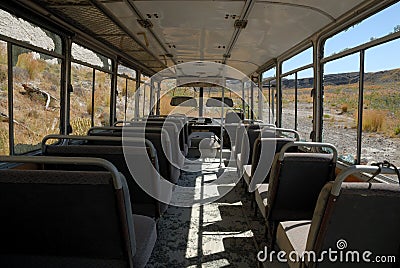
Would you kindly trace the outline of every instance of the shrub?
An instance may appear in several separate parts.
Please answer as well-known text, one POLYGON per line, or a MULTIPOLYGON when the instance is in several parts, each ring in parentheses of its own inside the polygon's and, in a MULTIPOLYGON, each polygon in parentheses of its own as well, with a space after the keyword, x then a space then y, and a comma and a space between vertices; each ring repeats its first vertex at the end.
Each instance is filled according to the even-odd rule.
POLYGON ((22 82, 23 81, 27 81, 29 77, 29 74, 27 70, 19 67, 18 66, 14 66, 16 67, 13 67, 14 81, 22 82))
POLYGON ((363 112, 363 117, 362 128, 364 131, 368 131, 373 132, 381 131, 385 120, 386 113, 382 111, 374 110, 367 110, 363 112))
POLYGON ((71 124, 74 136, 75 135, 86 135, 91 126, 91 118, 82 118, 78 117, 71 121, 71 124))
POLYGON ((23 53, 18 56, 18 60, 16 66, 23 69, 27 70, 30 79, 33 80, 36 78, 37 74, 41 73, 45 70, 46 64, 43 60, 37 59, 34 58, 33 53, 23 53))
POLYGON ((0 155, 8 155, 9 153, 8 135, 8 131, 6 129, 0 128, 0 155))
POLYGON ((395 128, 394 133, 396 136, 400 134, 400 126, 399 126, 395 128))
POLYGON ((348 105, 347 104, 343 104, 341 108, 341 112, 343 113, 347 113, 348 111, 348 105))

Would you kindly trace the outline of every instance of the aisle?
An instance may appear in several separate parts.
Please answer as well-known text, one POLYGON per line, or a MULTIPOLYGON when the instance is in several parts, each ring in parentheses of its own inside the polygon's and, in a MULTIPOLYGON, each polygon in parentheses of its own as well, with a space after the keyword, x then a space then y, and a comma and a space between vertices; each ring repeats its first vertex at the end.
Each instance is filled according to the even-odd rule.
MULTIPOLYGON (((257 267, 256 254, 263 246, 264 222, 261 217, 254 218, 254 210, 250 208, 250 195, 244 193, 241 183, 235 186, 233 182, 233 189, 227 194, 215 202, 201 206, 196 206, 188 208, 176 207, 169 207, 159 223, 159 237, 147 267, 257 267)), ((217 178, 219 172, 217 159, 208 159, 201 172, 184 172, 180 178, 179 185, 186 186, 199 186, 209 183, 217 178)), ((236 169, 224 169, 226 175, 235 181, 236 169)), ((229 187, 229 185, 218 186, 220 192, 227 191, 223 187, 229 187)))

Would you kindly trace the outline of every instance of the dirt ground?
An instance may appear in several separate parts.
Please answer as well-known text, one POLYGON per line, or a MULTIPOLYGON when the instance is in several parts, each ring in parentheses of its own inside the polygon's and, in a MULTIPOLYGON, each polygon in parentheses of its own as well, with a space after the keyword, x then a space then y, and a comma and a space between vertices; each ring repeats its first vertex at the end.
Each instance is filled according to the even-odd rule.
MULTIPOLYGON (((324 141, 334 144, 337 148, 339 157, 349 160, 355 158, 357 147, 357 131, 355 127, 355 120, 347 115, 343 114, 336 110, 328 110, 324 110, 324 124, 323 137, 324 141)), ((367 164, 373 162, 380 162, 386 160, 400 167, 400 137, 389 137, 380 133, 363 132, 362 141, 361 164, 367 164)), ((310 105, 304 105, 300 104, 298 108, 298 129, 303 139, 309 140, 309 136, 312 129, 312 110, 310 105)), ((294 124, 294 107, 286 107, 283 111, 283 126, 288 127, 294 124)))

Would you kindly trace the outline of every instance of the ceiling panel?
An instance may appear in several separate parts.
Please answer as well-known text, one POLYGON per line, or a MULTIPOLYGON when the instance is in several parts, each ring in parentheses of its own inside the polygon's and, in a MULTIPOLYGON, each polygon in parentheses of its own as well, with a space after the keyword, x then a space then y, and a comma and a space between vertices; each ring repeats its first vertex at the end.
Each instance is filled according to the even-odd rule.
POLYGON ((367 0, 342 0, 338 1, 326 0, 278 0, 274 1, 256 0, 249 13, 247 27, 241 30, 238 38, 231 51, 226 51, 235 31, 234 22, 239 19, 246 2, 241 0, 232 1, 226 0, 221 1, 203 0, 192 1, 146 0, 70 0, 66 1, 44 0, 35 0, 62 19, 91 34, 97 39, 121 50, 131 56, 133 60, 139 61, 154 71, 174 64, 189 61, 208 60, 217 62, 222 60, 225 53, 230 52, 230 56, 227 60, 227 64, 249 75, 270 60, 275 58, 306 39, 347 12, 348 12, 367 0), (141 17, 152 23, 151 30, 142 26, 138 21, 141 17), (102 13, 103 8, 107 14, 102 13))
POLYGON ((185 60, 188 58, 194 58, 198 60, 213 58, 217 58, 222 61, 224 51, 223 47, 227 46, 234 30, 233 24, 235 20, 239 16, 244 4, 244 1, 134 1, 134 3, 141 13, 148 17, 147 13, 152 17, 149 19, 154 25, 153 30, 163 42, 174 45, 173 53, 177 60, 185 60), (157 13, 157 18, 153 15, 157 13))

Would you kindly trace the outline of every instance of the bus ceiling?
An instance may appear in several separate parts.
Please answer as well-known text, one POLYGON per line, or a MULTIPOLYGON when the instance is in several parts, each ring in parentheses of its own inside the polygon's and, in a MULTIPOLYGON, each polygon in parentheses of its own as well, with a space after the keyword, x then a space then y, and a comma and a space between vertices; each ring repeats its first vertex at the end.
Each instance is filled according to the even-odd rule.
POLYGON ((312 1, 308 0, 296 1, 273 1, 259 0, 237 1, 144 1, 122 0, 118 1, 84 0, 57 1, 51 0, 15 0, 0 4, 2 6, 19 5, 41 15, 42 19, 64 28, 74 35, 74 40, 78 40, 87 45, 103 50, 111 55, 118 56, 129 62, 144 74, 151 75, 176 64, 194 61, 209 61, 226 64, 248 75, 264 71, 268 64, 304 44, 309 44, 312 37, 336 25, 356 19, 361 13, 386 6, 396 1, 359 0, 335 1, 330 0, 312 1))

